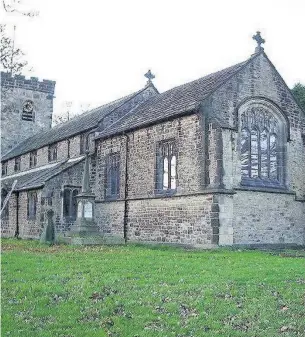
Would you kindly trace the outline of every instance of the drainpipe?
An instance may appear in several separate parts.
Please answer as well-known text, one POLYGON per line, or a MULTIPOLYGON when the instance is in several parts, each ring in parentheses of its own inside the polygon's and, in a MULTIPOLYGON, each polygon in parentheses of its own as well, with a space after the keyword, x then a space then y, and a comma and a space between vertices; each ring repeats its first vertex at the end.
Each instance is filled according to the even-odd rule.
POLYGON ((125 243, 127 243, 127 234, 128 214, 128 171, 128 163, 129 143, 129 136, 127 135, 125 135, 126 140, 125 155, 125 184, 124 207, 124 220, 123 224, 124 236, 125 243))
POLYGON ((16 225, 14 237, 19 238, 19 192, 16 192, 16 225))

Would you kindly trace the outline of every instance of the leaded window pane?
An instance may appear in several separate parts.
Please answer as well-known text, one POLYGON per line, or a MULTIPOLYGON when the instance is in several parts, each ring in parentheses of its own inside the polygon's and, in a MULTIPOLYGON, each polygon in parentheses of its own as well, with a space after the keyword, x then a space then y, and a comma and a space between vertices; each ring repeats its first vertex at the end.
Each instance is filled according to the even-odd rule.
POLYGON ((278 179, 277 154, 277 139, 275 134, 271 134, 270 137, 270 178, 273 179, 278 179))
POLYGON ((258 177, 258 172, 259 168, 258 163, 258 132, 256 129, 252 129, 251 132, 251 177, 254 178, 258 177))
POLYGON ((242 176, 247 177, 249 176, 250 162, 250 141, 249 130, 245 129, 242 129, 241 134, 241 168, 242 176))
POLYGON ((120 155, 117 153, 113 153, 108 156, 106 160, 106 166, 105 187, 105 194, 106 198, 118 198, 119 194, 120 168, 120 155))
POLYGON ((176 156, 172 156, 171 161, 171 187, 172 189, 176 189, 176 156))
POLYGON ((28 195, 28 206, 27 204, 28 218, 31 219, 35 219, 36 217, 37 198, 37 196, 36 192, 29 192, 28 195))
POLYGON ((268 152, 269 152, 268 145, 268 133, 266 129, 265 128, 261 134, 260 140, 261 158, 261 177, 266 179, 269 175, 269 171, 268 152))
POLYGON ((168 159, 166 156, 163 161, 163 188, 164 190, 168 189, 169 186, 168 181, 168 159))

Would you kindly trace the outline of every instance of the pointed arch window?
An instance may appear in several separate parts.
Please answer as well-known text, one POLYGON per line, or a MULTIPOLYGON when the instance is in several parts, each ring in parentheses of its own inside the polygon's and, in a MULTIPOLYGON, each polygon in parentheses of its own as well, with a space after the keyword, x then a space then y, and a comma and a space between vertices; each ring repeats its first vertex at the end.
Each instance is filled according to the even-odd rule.
POLYGON ((37 204, 37 193, 33 191, 34 192, 28 192, 27 205, 27 213, 28 219, 33 220, 37 219, 36 218, 37 204))
POLYGON ((156 190, 158 193, 171 192, 175 191, 177 186, 177 158, 175 142, 174 140, 167 140, 158 143, 157 148, 157 154, 156 177, 156 190))
POLYGON ((120 190, 120 153, 110 153, 106 158, 105 182, 105 198, 108 199, 117 199, 119 198, 120 190))
POLYGON ((261 107, 247 109, 241 116, 240 143, 241 177, 241 185, 272 187, 284 187, 284 157, 285 153, 284 138, 284 125, 280 118, 271 112, 261 107))
POLYGON ((80 188, 81 187, 75 187, 65 186, 63 192, 63 216, 66 220, 67 221, 74 221, 76 220, 77 208, 77 200, 76 196, 79 194, 80 188))

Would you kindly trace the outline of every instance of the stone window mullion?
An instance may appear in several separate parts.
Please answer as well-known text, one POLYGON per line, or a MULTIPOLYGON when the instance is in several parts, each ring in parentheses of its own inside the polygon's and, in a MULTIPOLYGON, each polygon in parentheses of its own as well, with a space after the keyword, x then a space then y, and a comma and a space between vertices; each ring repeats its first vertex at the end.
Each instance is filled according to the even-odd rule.
POLYGON ((168 191, 172 191, 176 189, 177 164, 175 144, 174 145, 174 140, 166 140, 160 142, 157 147, 156 160, 156 192, 163 193, 168 191), (175 158, 175 160, 172 159, 175 158))
POLYGON ((268 177, 270 180, 270 132, 268 132, 267 145, 268 146, 267 151, 267 156, 268 160, 267 158, 268 170, 268 177))
POLYGON ((261 133, 259 129, 257 127, 257 148, 258 158, 257 156, 258 160, 258 177, 261 178, 261 166, 262 168, 261 159, 261 133))

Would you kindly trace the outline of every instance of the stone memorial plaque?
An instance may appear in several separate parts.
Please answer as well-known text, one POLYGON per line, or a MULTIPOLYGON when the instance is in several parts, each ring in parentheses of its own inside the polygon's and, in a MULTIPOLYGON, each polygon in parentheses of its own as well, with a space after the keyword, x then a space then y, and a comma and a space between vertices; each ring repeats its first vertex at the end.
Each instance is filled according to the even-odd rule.
POLYGON ((88 202, 87 201, 84 205, 84 217, 87 218, 92 218, 92 203, 88 202))

